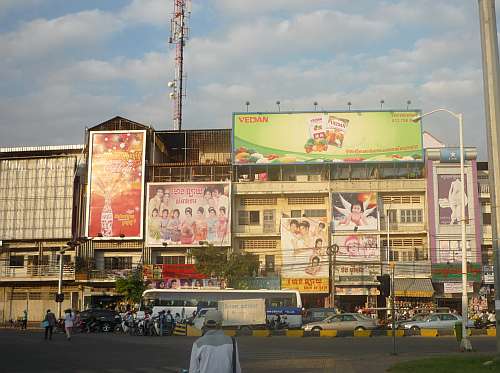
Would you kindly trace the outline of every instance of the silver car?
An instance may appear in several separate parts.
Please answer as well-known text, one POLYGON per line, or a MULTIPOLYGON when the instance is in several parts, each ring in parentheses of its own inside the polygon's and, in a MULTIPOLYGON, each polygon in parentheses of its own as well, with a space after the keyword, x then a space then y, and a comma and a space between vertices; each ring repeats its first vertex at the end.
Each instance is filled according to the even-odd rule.
POLYGON ((456 323, 462 322, 461 316, 448 313, 434 313, 426 316, 423 320, 406 322, 402 326, 403 328, 411 330, 413 332, 418 332, 422 329, 453 329, 456 323))
POLYGON ((342 331, 365 330, 369 330, 377 328, 377 322, 370 317, 354 313, 346 313, 342 314, 330 316, 321 321, 309 323, 302 326, 303 331, 337 330, 342 331))

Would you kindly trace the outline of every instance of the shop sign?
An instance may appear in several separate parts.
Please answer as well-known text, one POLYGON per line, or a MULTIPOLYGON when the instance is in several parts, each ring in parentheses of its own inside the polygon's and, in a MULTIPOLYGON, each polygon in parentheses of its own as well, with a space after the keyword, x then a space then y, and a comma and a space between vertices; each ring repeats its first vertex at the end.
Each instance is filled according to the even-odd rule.
MULTIPOLYGON (((462 276, 461 269, 461 263, 438 263, 432 265, 432 280, 435 282, 459 282, 462 276)), ((482 272, 481 265, 478 263, 469 263, 467 269, 468 277, 468 281, 477 282, 481 282, 482 272)))
POLYGON ((379 295, 380 293, 378 289, 373 287, 367 288, 369 287, 337 287, 335 288, 336 292, 336 295, 379 295))
POLYGON ((494 284, 494 268, 493 266, 485 265, 487 266, 483 266, 483 283, 488 284, 494 284))
MULTIPOLYGON (((462 283, 460 282, 445 282, 444 285, 444 293, 452 294, 455 293, 462 293, 462 283)), ((467 292, 472 294, 473 290, 473 283, 468 283, 467 286, 467 292)))
POLYGON ((302 293, 328 293, 329 288, 328 283, 328 278, 287 278, 281 277, 281 289, 295 289, 302 293))

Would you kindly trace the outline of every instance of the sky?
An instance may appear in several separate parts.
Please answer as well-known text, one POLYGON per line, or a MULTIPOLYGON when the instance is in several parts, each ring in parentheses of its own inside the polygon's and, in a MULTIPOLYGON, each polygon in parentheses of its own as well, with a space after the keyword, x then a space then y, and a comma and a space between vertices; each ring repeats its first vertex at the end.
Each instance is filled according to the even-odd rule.
MULTIPOLYGON (((346 110, 349 101, 353 110, 378 110, 382 99, 384 109, 397 110, 409 108, 429 111, 440 107, 464 114, 465 145, 478 147, 482 160, 486 158, 482 67, 477 0, 193 0, 190 7, 189 36, 185 51, 185 68, 187 83, 183 128, 230 128, 232 112, 246 111, 245 101, 250 101, 249 111, 276 111, 279 99, 281 111, 311 111, 317 101, 319 110, 346 110)), ((172 105, 167 84, 174 78, 174 48, 168 43, 173 0, 0 0, 0 146, 82 144, 85 129, 119 115, 161 130, 173 128, 172 105)), ((451 146, 458 144, 458 127, 455 119, 444 113, 438 113, 423 119, 424 129, 451 146)))

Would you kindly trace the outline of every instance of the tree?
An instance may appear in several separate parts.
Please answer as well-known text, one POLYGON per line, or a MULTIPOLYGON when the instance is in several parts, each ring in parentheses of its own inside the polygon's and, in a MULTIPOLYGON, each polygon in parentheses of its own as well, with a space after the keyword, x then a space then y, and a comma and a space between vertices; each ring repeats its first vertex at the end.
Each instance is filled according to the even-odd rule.
POLYGON ((209 277, 214 277, 225 281, 231 287, 237 288, 241 287, 241 280, 245 278, 253 275, 258 271, 259 265, 258 257, 252 254, 248 253, 233 252, 228 255, 226 249, 211 245, 192 249, 192 254, 196 262, 196 271, 209 277))
POLYGON ((125 300, 131 302, 136 303, 140 303, 143 293, 145 289, 145 285, 143 280, 142 267, 138 266, 137 268, 131 271, 127 277, 121 278, 116 279, 116 292, 124 296, 125 300))

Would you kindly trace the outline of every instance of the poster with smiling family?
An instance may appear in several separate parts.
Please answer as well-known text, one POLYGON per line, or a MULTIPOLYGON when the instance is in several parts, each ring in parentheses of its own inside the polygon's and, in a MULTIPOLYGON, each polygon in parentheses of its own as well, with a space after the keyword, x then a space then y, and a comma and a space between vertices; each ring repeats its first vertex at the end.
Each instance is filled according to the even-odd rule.
POLYGON ((231 241, 230 222, 230 182, 212 182, 210 183, 148 183, 147 196, 146 242, 148 246, 188 246, 199 245, 207 242, 216 246, 229 246, 231 241))

